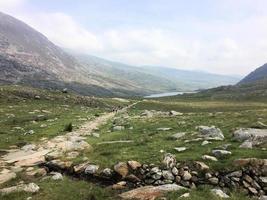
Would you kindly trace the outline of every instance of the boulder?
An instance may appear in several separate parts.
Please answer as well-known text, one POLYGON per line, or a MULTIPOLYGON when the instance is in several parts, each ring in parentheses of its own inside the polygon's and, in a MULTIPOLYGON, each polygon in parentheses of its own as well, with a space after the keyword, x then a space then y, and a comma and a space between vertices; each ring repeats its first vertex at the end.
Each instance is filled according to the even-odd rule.
POLYGON ((170 192, 182 190, 187 189, 183 187, 175 184, 165 184, 167 185, 155 186, 146 186, 131 190, 127 192, 123 193, 119 195, 122 199, 129 200, 154 200, 164 195, 165 193, 170 192))
POLYGON ((209 170, 209 166, 202 162, 196 161, 194 163, 197 169, 201 171, 204 171, 209 170))
POLYGON ((198 126, 197 128, 201 136, 208 139, 210 138, 214 140, 224 140, 224 136, 222 132, 219 128, 217 128, 214 126, 208 127, 210 126, 198 126))
POLYGON ((54 180, 63 180, 63 177, 61 173, 55 172, 51 172, 50 174, 52 175, 51 179, 54 180))
POLYGON ((204 160, 217 161, 219 160, 215 157, 207 155, 203 155, 202 158, 204 160))
POLYGON ((5 195, 16 192, 22 192, 33 193, 37 193, 39 190, 40 189, 39 186, 34 183, 30 183, 28 184, 23 184, 16 186, 9 187, 7 188, 0 189, 0 193, 3 195, 5 195))
POLYGON ((0 174, 0 185, 5 183, 15 178, 16 178, 16 173, 12 172, 8 170, 3 170, 0 174))
POLYGON ((215 157, 220 158, 233 154, 229 151, 225 150, 212 150, 212 153, 215 157))
POLYGON ((252 142, 252 146, 256 146, 262 144, 267 143, 267 129, 260 129, 246 128, 243 128, 236 130, 233 134, 234 139, 240 142, 248 141, 252 142))
POLYGON ((125 130, 125 127, 123 126, 115 126, 111 129, 114 131, 120 131, 125 130))
POLYGON ((139 162, 135 161, 129 161, 127 162, 129 166, 132 170, 136 170, 142 166, 139 162))
POLYGON ((182 152, 186 150, 188 148, 184 147, 177 147, 173 149, 176 150, 178 152, 182 152))
POLYGON ((169 153, 165 154, 162 162, 163 166, 167 169, 170 169, 176 166, 176 157, 173 155, 169 153))
POLYGON ((181 138, 182 137, 186 135, 186 133, 184 132, 178 132, 180 133, 176 133, 171 136, 171 138, 176 140, 181 138))
POLYGON ((97 165, 91 164, 87 166, 84 171, 85 174, 92 175, 96 174, 99 168, 99 166, 97 165))
POLYGON ((221 198, 230 198, 228 195, 221 190, 219 189, 212 189, 211 192, 212 193, 217 196, 221 198))
POLYGON ((128 175, 129 171, 128 166, 127 164, 123 162, 120 162, 114 166, 114 171, 118 174, 124 178, 128 175))

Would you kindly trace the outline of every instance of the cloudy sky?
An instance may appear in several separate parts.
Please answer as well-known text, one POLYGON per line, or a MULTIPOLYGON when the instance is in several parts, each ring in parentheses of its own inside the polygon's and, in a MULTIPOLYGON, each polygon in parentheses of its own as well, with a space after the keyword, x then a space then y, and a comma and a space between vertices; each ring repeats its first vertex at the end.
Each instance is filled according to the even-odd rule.
POLYGON ((206 71, 224 74, 238 74, 243 75, 267 62, 267 0, 138 0, 12 0, 0 0, 0 11, 10 14, 24 21, 45 35, 57 45, 84 53, 95 55, 101 57, 134 65, 154 65, 206 71))

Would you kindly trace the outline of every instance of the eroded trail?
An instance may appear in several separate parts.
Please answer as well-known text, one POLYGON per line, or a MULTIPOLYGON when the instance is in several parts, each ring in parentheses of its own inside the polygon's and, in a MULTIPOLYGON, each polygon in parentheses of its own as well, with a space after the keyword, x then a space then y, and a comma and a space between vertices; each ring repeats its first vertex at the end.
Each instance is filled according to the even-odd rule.
POLYGON ((105 124, 114 117, 117 113, 121 113, 125 112, 130 108, 138 103, 138 101, 122 109, 117 111, 104 114, 91 121, 89 121, 82 125, 79 129, 69 133, 55 137, 51 139, 45 139, 41 140, 38 144, 30 144, 25 146, 20 149, 9 150, 8 153, 1 157, 0 162, 0 184, 8 181, 16 176, 16 171, 24 170, 22 168, 34 166, 45 163, 47 159, 52 160, 56 160, 57 163, 64 162, 59 159, 64 158, 74 158, 78 156, 83 151, 92 149, 91 145, 86 142, 87 137, 85 136, 90 136, 97 128, 105 124))

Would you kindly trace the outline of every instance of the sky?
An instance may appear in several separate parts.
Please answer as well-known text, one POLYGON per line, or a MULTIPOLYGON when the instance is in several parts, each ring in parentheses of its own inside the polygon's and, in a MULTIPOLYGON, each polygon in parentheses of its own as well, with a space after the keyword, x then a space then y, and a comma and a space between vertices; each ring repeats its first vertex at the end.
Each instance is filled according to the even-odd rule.
POLYGON ((59 46, 80 52, 132 65, 140 66, 147 65, 172 67, 181 69, 205 71, 222 74, 233 74, 244 75, 267 62, 267 0, 0 0, 0 11, 7 13, 25 22, 42 33, 50 40, 59 46))

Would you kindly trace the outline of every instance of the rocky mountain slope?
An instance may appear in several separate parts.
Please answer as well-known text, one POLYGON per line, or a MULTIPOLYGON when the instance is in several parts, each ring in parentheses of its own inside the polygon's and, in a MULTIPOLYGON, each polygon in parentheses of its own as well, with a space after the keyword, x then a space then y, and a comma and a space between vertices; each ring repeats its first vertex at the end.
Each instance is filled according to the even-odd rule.
POLYGON ((248 84, 257 82, 262 81, 263 81, 267 82, 267 63, 262 66, 258 68, 252 72, 239 82, 239 84, 248 84))
POLYGON ((125 96, 134 95, 143 95, 162 92, 180 90, 191 90, 214 87, 219 85, 236 83, 238 79, 231 77, 218 76, 213 74, 203 74, 192 72, 181 71, 172 69, 141 67, 134 67, 119 63, 114 62, 91 56, 78 55, 74 54, 73 56, 52 43, 43 35, 26 24, 4 13, 0 13, 0 83, 9 84, 24 84, 36 87, 55 89, 62 89, 66 87, 70 90, 85 95, 125 96))

